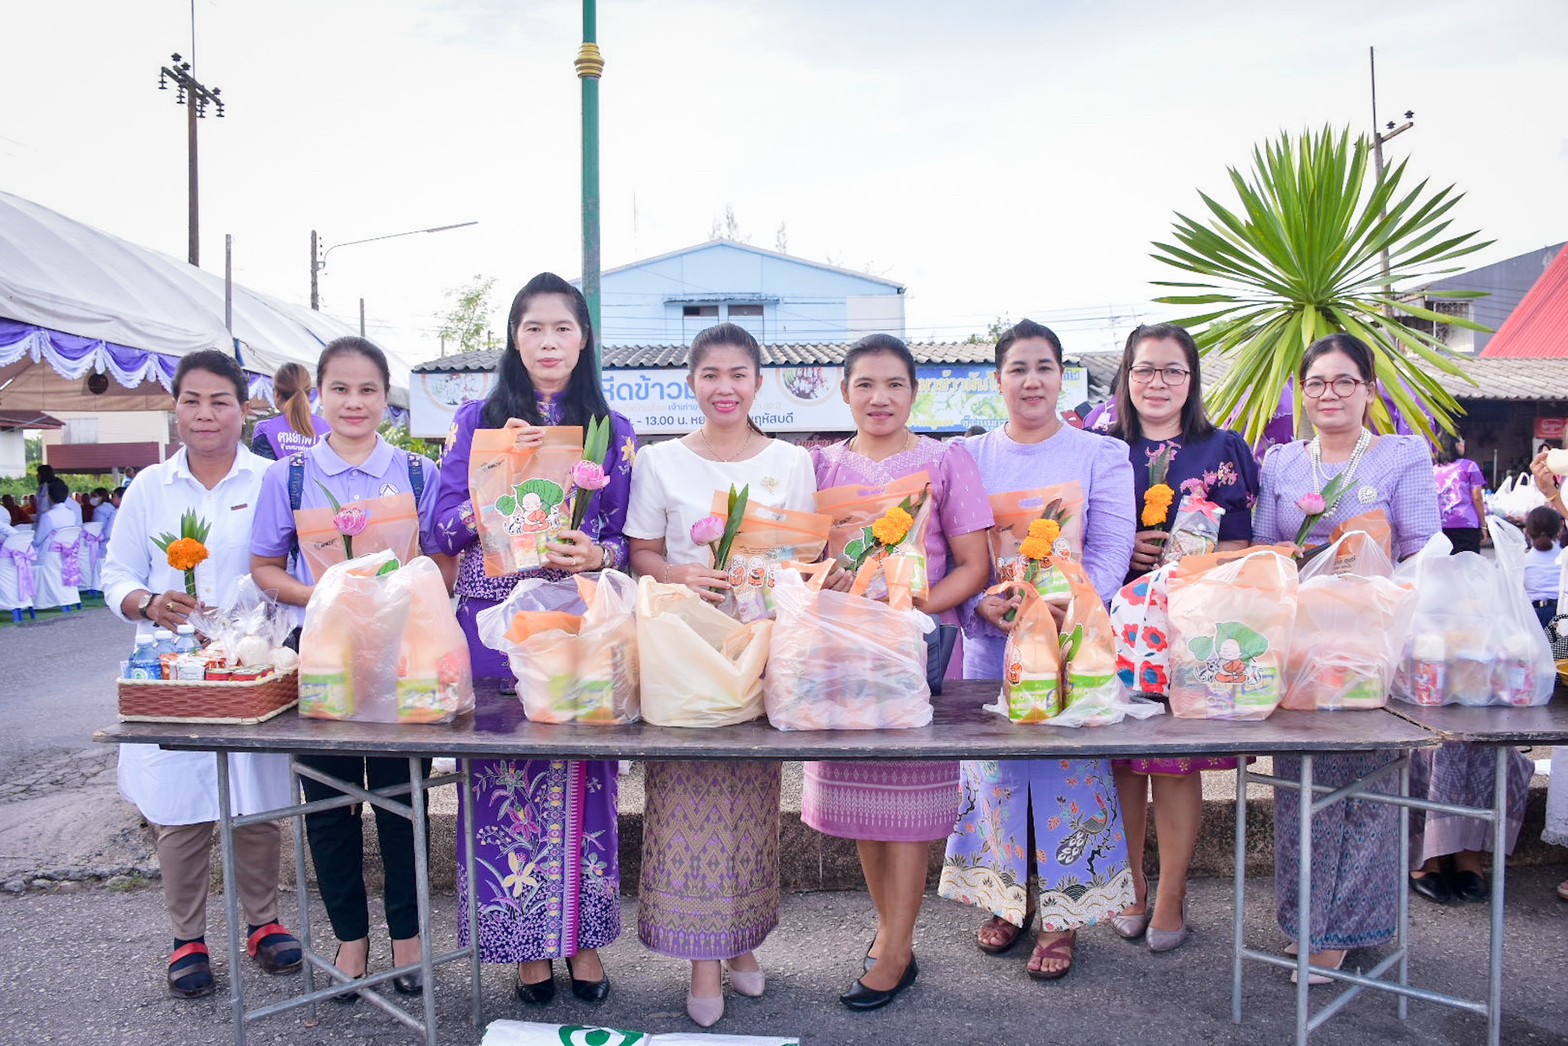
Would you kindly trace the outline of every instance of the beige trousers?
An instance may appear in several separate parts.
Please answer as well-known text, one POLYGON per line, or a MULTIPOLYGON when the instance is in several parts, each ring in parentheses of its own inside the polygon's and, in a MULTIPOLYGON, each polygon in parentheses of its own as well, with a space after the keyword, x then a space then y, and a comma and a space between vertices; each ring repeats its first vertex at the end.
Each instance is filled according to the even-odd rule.
MULTIPOLYGON (((206 904, 211 875, 211 854, 215 840, 214 821, 188 825, 168 826, 154 825, 166 905, 175 937, 184 941, 204 937, 206 928, 206 904)), ((261 925, 276 921, 281 829, 276 821, 236 828, 234 832, 236 882, 228 886, 237 889, 243 918, 249 925, 261 925)), ((244 926, 230 929, 243 935, 244 926)))

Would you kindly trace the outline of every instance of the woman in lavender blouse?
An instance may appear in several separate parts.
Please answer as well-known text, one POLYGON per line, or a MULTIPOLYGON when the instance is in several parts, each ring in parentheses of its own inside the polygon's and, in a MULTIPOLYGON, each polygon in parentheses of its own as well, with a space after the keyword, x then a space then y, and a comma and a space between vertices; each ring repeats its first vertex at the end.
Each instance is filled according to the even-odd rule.
MULTIPOLYGON (((960 818, 948 842, 939 895, 979 907, 993 916, 979 928, 977 945, 989 954, 1008 950, 1028 926, 1037 907, 1026 889, 1032 869, 1038 873, 1040 931, 1025 970, 1037 980, 1063 977, 1072 965, 1077 928, 1109 919, 1134 901, 1134 892, 1118 797, 1108 759, 972 761, 960 763, 962 795, 960 818)), ((996 345, 997 375, 1010 420, 1002 427, 962 443, 977 463, 988 495, 1075 481, 1082 485, 1086 499, 1083 565, 1103 600, 1123 584, 1134 545, 1133 474, 1123 442, 1064 425, 1056 409, 1062 382, 1062 349, 1054 332, 1026 319, 1005 332, 996 345)), ((1011 601, 985 595, 963 610, 965 678, 1000 679, 1011 601)))
MULTIPOLYGON (((459 557, 457 617, 469 641, 475 679, 515 683, 505 656, 484 646, 477 634, 476 614, 504 600, 518 583, 528 577, 564 578, 577 572, 626 567, 628 556, 623 533, 636 442, 629 420, 609 410, 593 373, 594 338, 586 302, 579 291, 553 273, 542 273, 527 283, 512 302, 496 387, 486 401, 466 403, 458 410, 442 464, 435 537, 441 552, 459 557), (544 425, 579 425, 605 415, 611 419, 612 433, 606 470, 611 483, 593 496, 582 532, 564 531, 550 549, 546 568, 498 578, 486 576, 469 488, 469 457, 476 428, 514 429, 521 444, 542 442, 544 425)), ((477 883, 464 881, 466 838, 458 838, 459 938, 468 941, 467 890, 479 890, 480 949, 483 962, 518 963, 517 997, 528 1004, 543 1005, 555 996, 553 958, 565 958, 574 994, 588 1002, 604 999, 609 986, 597 953, 621 932, 617 820, 617 765, 614 761, 474 760, 470 793, 461 799, 474 804, 477 883)))
MULTIPOLYGON (((1317 437, 1271 447, 1263 460, 1253 530, 1255 544, 1293 543, 1307 515, 1298 503, 1308 494, 1321 494, 1335 476, 1344 476, 1342 496, 1329 506, 1305 537, 1308 546, 1325 544, 1338 523, 1381 508, 1392 526, 1392 553, 1401 560, 1418 552, 1439 528, 1438 504, 1430 451, 1420 437, 1375 436, 1366 428, 1376 385, 1375 359, 1366 345, 1351 335, 1335 334, 1310 345, 1299 374, 1306 411, 1317 437)), ((1313 816, 1312 926, 1297 927, 1298 803, 1295 793, 1275 792, 1277 918, 1296 948, 1305 933, 1313 965, 1339 968, 1348 950, 1378 945, 1394 937, 1397 909, 1397 868, 1405 848, 1399 836, 1397 809, 1386 804, 1350 798, 1313 816)), ((1337 787, 1359 778, 1394 759, 1393 751, 1378 750, 1314 758, 1314 783, 1337 787)), ((1278 756, 1274 767, 1281 778, 1300 779, 1301 757, 1278 756)), ((1389 792, 1394 784, 1386 776, 1373 790, 1389 792)), ((1326 983, 1331 979, 1311 973, 1309 983, 1326 983)))

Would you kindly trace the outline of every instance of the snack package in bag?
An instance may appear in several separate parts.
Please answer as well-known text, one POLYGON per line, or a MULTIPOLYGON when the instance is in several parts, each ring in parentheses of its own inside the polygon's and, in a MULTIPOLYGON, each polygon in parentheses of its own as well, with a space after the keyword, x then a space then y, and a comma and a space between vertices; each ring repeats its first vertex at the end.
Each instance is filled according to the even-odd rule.
POLYGON ((1157 565, 1171 565, 1190 555, 1205 555, 1213 553, 1218 545, 1220 525, 1226 510, 1200 493, 1188 492, 1182 495, 1157 565))
POLYGON ((1296 619, 1291 640, 1284 707, 1294 709, 1371 709, 1385 706, 1417 602, 1414 587, 1393 580, 1394 566, 1375 537, 1352 530, 1300 569, 1296 619))
POLYGON ((638 580, 637 627, 639 673, 643 719, 654 725, 700 727, 723 726, 748 721, 764 714, 762 677, 774 622, 765 620, 744 624, 714 607, 685 585, 662 584, 645 575, 638 580))
POLYGON ((1129 697, 1118 675, 1115 638, 1110 616, 1082 565, 1075 560, 1065 559, 1058 565, 1071 585, 1071 598, 1061 630, 1063 712, 1049 721, 1050 725, 1072 727, 1111 725, 1130 715, 1138 719, 1163 713, 1163 707, 1155 702, 1129 697))
POLYGON ((471 498, 488 577, 500 577, 543 566, 546 545, 562 530, 568 529, 571 516, 571 469, 584 456, 582 427, 545 427, 543 444, 533 447, 518 447, 515 431, 503 429, 477 429, 474 434, 469 467, 471 498))
MULTIPOLYGON (((1022 555, 1023 543, 1028 539, 1031 525, 1037 520, 1048 519, 1057 522, 1058 534, 1051 546, 1052 559, 1081 558, 1082 550, 1085 500, 1080 482, 1073 482, 989 496, 995 524, 988 535, 994 572, 998 582, 1025 580, 1030 565, 1022 555)), ((1071 589, 1066 577, 1051 564, 1035 570, 1033 582, 1039 594, 1049 602, 1065 604, 1071 600, 1071 589)))
MULTIPOLYGON (((932 504, 929 475, 923 471, 880 485, 844 485, 816 492, 816 510, 832 518, 827 552, 848 570, 858 571, 867 560, 908 556, 918 568, 911 574, 914 595, 923 597, 929 591, 924 540, 932 504)), ((886 595, 875 582, 866 597, 885 600, 886 595)))
POLYGON ((386 550, 330 566, 310 596, 300 640, 300 712, 301 716, 379 722, 441 723, 473 708, 474 700, 469 652, 437 565, 425 556, 400 567, 392 553, 386 550))
POLYGON ((1111 600, 1110 615, 1117 648, 1117 673, 1128 692, 1165 696, 1168 690, 1170 661, 1170 629, 1168 611, 1168 583, 1175 566, 1162 566, 1123 586, 1111 600))
MULTIPOLYGON (((727 571, 732 586, 721 608, 744 623, 773 616, 772 586, 781 565, 787 562, 812 563, 818 559, 827 545, 833 518, 827 514, 790 511, 748 502, 741 524, 730 547, 727 571)), ((712 514, 722 518, 728 511, 728 491, 715 492, 712 514)))
POLYGON ((1298 582, 1297 569, 1292 559, 1273 549, 1190 557, 1180 562, 1170 579, 1168 609, 1171 631, 1169 700, 1176 717, 1251 720, 1267 718, 1283 699, 1286 679, 1286 664, 1296 612, 1298 582))
POLYGON ((521 582, 503 603, 480 612, 476 620, 482 642, 506 654, 517 681, 517 693, 529 721, 556 723, 626 724, 640 719, 636 627, 636 585, 628 575, 610 569, 595 575, 579 575, 556 582, 534 577, 521 582))
POLYGON ((796 569, 781 569, 774 590, 777 614, 769 645, 769 656, 764 681, 765 706, 770 724, 781 730, 907 728, 929 725, 933 714, 926 674, 926 633, 935 626, 929 617, 906 606, 901 609, 849 593, 820 589, 830 563, 812 565, 790 564, 809 575, 805 580, 796 569))
POLYGON ((1060 715, 1065 705, 1062 687, 1061 648, 1057 627, 1049 605, 1033 586, 1022 582, 1008 581, 992 587, 987 594, 1005 596, 1017 592, 1020 601, 1013 627, 1008 633, 1004 653, 1001 701, 1009 720, 1018 723, 1041 723, 1060 715))

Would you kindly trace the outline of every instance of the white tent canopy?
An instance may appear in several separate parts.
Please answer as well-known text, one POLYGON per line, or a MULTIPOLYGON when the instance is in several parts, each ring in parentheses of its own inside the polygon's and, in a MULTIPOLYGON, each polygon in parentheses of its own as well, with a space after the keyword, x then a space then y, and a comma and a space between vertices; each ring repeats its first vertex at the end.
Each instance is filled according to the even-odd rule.
MULTIPOLYGON (((233 338, 225 327, 225 280, 179 260, 113 236, 14 195, 0 192, 0 318, 40 329, 0 348, 0 409, 69 410, 165 409, 168 405, 167 380, 174 361, 188 353, 209 348, 238 353, 246 370, 268 378, 284 362, 297 361, 313 370, 322 345, 357 330, 319 312, 233 285, 233 338), (51 331, 74 337, 57 340, 51 331)), ((396 403, 407 404, 408 364, 389 350, 396 403)))

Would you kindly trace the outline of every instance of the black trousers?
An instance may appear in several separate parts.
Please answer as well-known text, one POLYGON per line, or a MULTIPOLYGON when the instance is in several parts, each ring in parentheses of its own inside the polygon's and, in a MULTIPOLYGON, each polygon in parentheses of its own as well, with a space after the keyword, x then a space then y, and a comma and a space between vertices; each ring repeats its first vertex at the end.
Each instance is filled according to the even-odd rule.
POLYGON ((1451 540, 1453 553, 1466 551, 1479 552, 1481 547, 1480 540, 1481 528, 1443 528, 1443 533, 1451 540))
MULTIPOLYGON (((362 803, 305 815, 306 830, 320 893, 335 935, 342 942, 369 937, 369 913, 363 873, 362 803)), ((384 873, 383 899, 390 936, 398 941, 419 936, 412 821, 407 819, 373 806, 384 873)), ((300 756, 299 762, 337 778, 375 789, 409 782, 409 766, 406 758, 323 756, 300 756)), ((336 797, 343 792, 305 777, 301 778, 307 801, 336 797)), ((429 760, 422 763, 422 776, 430 775, 429 760)))

